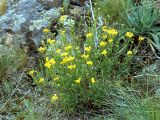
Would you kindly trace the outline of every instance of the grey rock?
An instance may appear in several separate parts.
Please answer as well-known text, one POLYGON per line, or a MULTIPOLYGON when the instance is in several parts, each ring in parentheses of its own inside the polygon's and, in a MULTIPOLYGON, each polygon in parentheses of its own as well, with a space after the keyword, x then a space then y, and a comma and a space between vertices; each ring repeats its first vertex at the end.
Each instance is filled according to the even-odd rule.
POLYGON ((38 2, 42 4, 44 7, 44 9, 49 9, 53 7, 58 7, 62 6, 63 2, 63 0, 38 0, 38 2))
POLYGON ((84 14, 85 12, 85 8, 84 7, 74 6, 73 5, 73 9, 70 10, 71 15, 75 15, 73 16, 78 15, 79 15, 79 16, 84 14))
POLYGON ((7 0, 7 4, 8 8, 12 7, 15 3, 16 4, 21 0, 7 0))
POLYGON ((42 35, 42 29, 49 26, 50 25, 52 20, 57 18, 60 16, 60 12, 59 8, 53 8, 53 7, 48 10, 45 10, 43 4, 42 4, 36 0, 21 0, 16 4, 15 4, 10 8, 7 11, 4 15, 0 16, 0 35, 4 34, 5 31, 8 30, 12 31, 15 34, 25 34, 25 32, 31 31, 33 34, 33 39, 37 45, 40 40, 42 35))

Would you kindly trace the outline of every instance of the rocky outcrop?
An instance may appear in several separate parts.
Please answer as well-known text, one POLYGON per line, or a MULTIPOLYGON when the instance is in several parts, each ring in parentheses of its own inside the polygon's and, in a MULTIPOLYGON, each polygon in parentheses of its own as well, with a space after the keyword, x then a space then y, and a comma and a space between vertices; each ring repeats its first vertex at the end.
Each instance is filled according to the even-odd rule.
POLYGON ((83 6, 84 5, 86 0, 70 0, 70 3, 73 5, 79 6, 83 6))
MULTIPOLYGON (((59 8, 54 8, 53 6, 49 6, 47 10, 46 8, 47 7, 38 0, 21 0, 16 4, 15 4, 10 8, 7 11, 4 15, 0 16, 0 35, 2 35, 6 32, 10 31, 15 34, 25 34, 28 32, 32 32, 32 37, 36 44, 38 44, 39 41, 41 41, 42 29, 49 26, 52 20, 57 18, 60 16, 60 12, 59 8)), ((46 1, 48 0, 44 0, 46 1)), ((50 4, 49 2, 48 4, 50 4)))
POLYGON ((44 6, 44 9, 49 9, 55 7, 61 7, 63 3, 63 0, 36 0, 44 6))
MULTIPOLYGON (((51 32, 55 32, 57 35, 57 32, 54 26, 55 26, 57 19, 60 15, 60 6, 66 6, 63 4, 68 4, 70 7, 70 5, 73 7, 70 13, 75 16, 75 15, 79 14, 79 15, 83 14, 83 7, 79 7, 82 6, 83 6, 85 2, 85 0, 8 0, 7 11, 1 16, 0 17, 0 36, 5 36, 5 34, 12 34, 12 36, 16 36, 18 35, 25 36, 29 33, 32 33, 32 36, 30 36, 30 40, 32 39, 35 43, 37 47, 42 38, 42 29, 47 27, 51 28, 51 32)), ((27 37, 24 37, 24 41, 27 41, 26 38, 27 37)))

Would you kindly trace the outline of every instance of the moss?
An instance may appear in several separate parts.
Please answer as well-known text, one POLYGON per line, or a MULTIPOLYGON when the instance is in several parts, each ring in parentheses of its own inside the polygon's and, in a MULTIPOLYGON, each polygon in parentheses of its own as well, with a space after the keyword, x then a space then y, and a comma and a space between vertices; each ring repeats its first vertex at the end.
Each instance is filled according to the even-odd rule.
POLYGON ((7 0, 0 0, 0 15, 4 14, 6 10, 7 6, 7 0))

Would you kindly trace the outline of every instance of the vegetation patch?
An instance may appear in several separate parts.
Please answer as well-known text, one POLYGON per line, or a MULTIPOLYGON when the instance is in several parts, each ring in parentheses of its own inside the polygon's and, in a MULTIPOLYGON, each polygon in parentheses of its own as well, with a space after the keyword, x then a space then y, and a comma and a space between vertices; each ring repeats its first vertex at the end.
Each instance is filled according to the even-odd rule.
MULTIPOLYGON (((76 7, 65 1, 62 3, 61 16, 57 19, 53 21, 51 26, 44 28, 40 46, 35 50, 36 45, 31 43, 28 47, 34 46, 34 51, 30 50, 28 57, 21 47, 13 45, 11 41, 6 42, 1 42, 0 49, 0 78, 4 79, 0 81, 1 89, 0 96, 0 111, 2 118, 20 120, 54 120, 69 119, 112 120, 160 120, 160 86, 159 82, 160 75, 159 71, 160 33, 158 22, 160 14, 156 0, 141 0, 137 1, 131 0, 98 0, 92 1, 90 0, 85 2, 85 7, 81 8, 81 4, 75 0, 70 2, 79 5, 75 11, 81 11, 79 15, 73 14, 69 14, 69 8, 76 7)), ((70 11, 74 14, 74 9, 70 11)), ((58 1, 55 1, 58 6, 58 1)), ((29 37, 32 41, 32 36, 29 37)))

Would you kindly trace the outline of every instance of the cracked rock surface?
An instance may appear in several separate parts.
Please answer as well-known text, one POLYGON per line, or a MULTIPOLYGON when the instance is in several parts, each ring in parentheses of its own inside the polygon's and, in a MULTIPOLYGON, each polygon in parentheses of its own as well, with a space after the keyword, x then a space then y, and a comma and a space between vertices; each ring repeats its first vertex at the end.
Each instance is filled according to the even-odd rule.
MULTIPOLYGON (((33 35, 32 37, 36 44, 41 41, 42 29, 49 26, 50 25, 52 20, 57 18, 60 16, 60 12, 59 8, 55 8, 54 6, 50 6, 47 10, 43 3, 38 1, 40 0, 18 0, 16 4, 14 3, 6 12, 6 13, 1 16, 0 17, 0 35, 2 35, 6 33, 8 31, 10 31, 15 34, 22 34, 22 35, 29 31, 31 31, 33 35)), ((45 6, 47 4, 46 0, 45 2, 45 6)), ((50 2, 47 3, 50 4, 50 2)))

